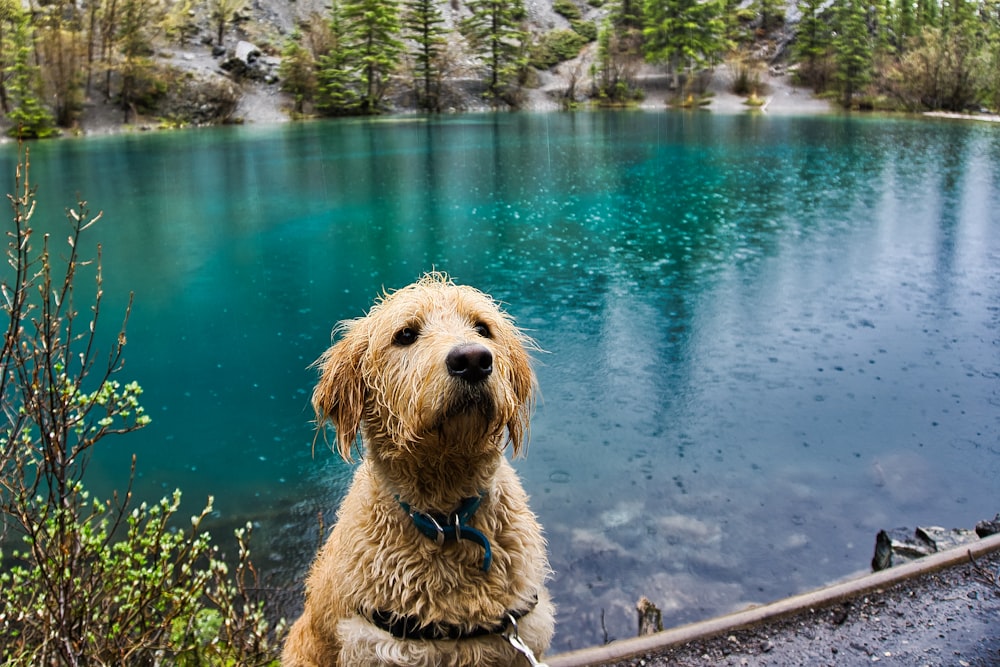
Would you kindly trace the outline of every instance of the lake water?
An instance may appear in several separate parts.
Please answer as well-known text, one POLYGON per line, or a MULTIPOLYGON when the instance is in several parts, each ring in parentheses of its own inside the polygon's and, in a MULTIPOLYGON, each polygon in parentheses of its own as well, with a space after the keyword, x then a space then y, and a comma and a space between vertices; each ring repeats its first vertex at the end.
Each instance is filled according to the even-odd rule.
MULTIPOLYGON (((546 350, 536 358, 541 390, 527 459, 515 463, 547 532, 561 621, 554 649, 576 648, 635 634, 634 602, 644 594, 664 610, 668 627, 782 597, 867 569, 878 529, 921 524, 969 527, 1000 509, 1000 126, 908 119, 623 112, 324 122, 56 141, 31 145, 33 180, 39 189, 42 226, 57 226, 78 193, 105 214, 90 241, 103 243, 109 329, 132 289, 136 297, 122 378, 138 380, 154 423, 142 432, 105 443, 89 470, 90 485, 103 493, 123 486, 133 451, 138 455, 138 494, 155 498, 179 486, 191 515, 213 493, 220 527, 255 520, 256 561, 274 587, 293 587, 314 554, 320 512, 328 524, 352 471, 320 443, 314 448, 308 401, 315 375, 307 367, 327 346, 336 321, 362 314, 382 287, 401 287, 433 267, 495 295, 546 350)), ((0 145, 0 173, 12 189, 15 146, 0 145)))

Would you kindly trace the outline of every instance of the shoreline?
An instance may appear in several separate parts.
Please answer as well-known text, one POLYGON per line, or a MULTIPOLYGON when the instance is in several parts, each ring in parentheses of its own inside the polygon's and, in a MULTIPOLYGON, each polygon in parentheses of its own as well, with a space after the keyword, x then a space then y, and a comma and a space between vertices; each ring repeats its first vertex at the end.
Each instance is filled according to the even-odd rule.
POLYGON ((1000 636, 990 632, 1000 607, 1000 535, 995 535, 888 569, 867 574, 761 606, 652 634, 547 657, 549 667, 681 667, 708 663, 730 665, 833 665, 867 663, 991 665, 1000 660, 1000 636))
MULTIPOLYGON (((705 111, 722 114, 799 115, 831 115, 848 113, 830 101, 816 97, 809 89, 793 85, 788 74, 766 76, 762 88, 767 93, 759 96, 760 104, 748 105, 746 97, 729 92, 726 67, 720 66, 712 78, 707 91, 708 102, 694 109, 675 107, 666 103, 671 92, 664 84, 662 75, 648 73, 645 77, 644 98, 636 104, 620 108, 608 109, 586 104, 571 110, 562 109, 554 97, 555 89, 551 85, 529 90, 524 108, 506 111, 512 113, 586 112, 611 110, 622 111, 705 111)), ((125 123, 118 120, 122 113, 121 109, 105 101, 88 100, 77 127, 63 130, 56 139, 81 138, 152 132, 200 129, 225 125, 202 125, 168 126, 155 118, 141 118, 135 122, 125 123)), ((261 127, 296 122, 288 113, 292 103, 290 96, 281 92, 272 84, 246 84, 234 115, 237 125, 261 127)), ((1000 114, 929 111, 910 114, 899 114, 935 119, 1000 123, 1000 114)), ((494 111, 485 107, 441 112, 441 116, 489 113, 494 111)), ((0 145, 19 141, 5 134, 10 125, 0 118, 0 145)), ((384 118, 403 117, 417 113, 415 109, 398 109, 379 115, 384 118)), ((324 120, 318 116, 306 120, 324 120)), ((869 112, 856 112, 863 115, 869 112)))

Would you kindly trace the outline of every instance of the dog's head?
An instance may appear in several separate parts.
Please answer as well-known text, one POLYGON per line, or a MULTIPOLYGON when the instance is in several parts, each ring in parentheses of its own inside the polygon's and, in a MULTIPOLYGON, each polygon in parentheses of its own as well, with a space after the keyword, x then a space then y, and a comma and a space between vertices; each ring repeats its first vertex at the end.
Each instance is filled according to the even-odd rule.
POLYGON ((392 457, 416 450, 429 443, 438 447, 500 448, 505 431, 516 456, 525 444, 536 383, 527 351, 536 347, 491 297, 471 287, 455 285, 445 274, 433 272, 405 288, 381 296, 365 317, 340 323, 341 338, 316 361, 322 375, 312 395, 318 426, 330 421, 335 426, 339 453, 348 461, 359 430, 363 430, 368 448, 378 448, 378 455, 392 457))

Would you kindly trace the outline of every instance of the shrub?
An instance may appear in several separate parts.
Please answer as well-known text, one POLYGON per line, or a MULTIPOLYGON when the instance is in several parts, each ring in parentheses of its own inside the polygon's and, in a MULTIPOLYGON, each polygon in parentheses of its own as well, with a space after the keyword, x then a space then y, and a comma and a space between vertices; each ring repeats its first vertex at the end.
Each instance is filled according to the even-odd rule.
POLYGON ((31 221, 36 209, 35 191, 29 187, 28 151, 17 164, 7 251, 8 271, 0 286, 9 320, 0 357, 0 400, 6 420, 0 434, 0 665, 32 665, 256 665, 276 663, 281 627, 271 628, 253 589, 246 530, 237 531, 238 557, 232 571, 201 526, 212 502, 182 532, 174 527, 181 492, 150 507, 145 504, 132 508, 131 492, 104 502, 92 499, 82 483, 91 449, 107 436, 130 433, 150 422, 139 402, 142 391, 138 383, 118 381, 131 300, 104 362, 97 349, 103 295, 99 246, 95 263, 79 255, 84 233, 102 217, 90 214, 84 201, 68 212, 68 240, 61 264, 50 247, 50 235, 35 235, 31 221), (77 309, 76 286, 82 272, 91 272, 96 281, 93 300, 82 319, 77 309))
POLYGON ((552 7, 554 11, 570 20, 582 18, 581 12, 577 4, 571 0, 554 0, 552 7))
POLYGON ((761 60, 754 57, 749 53, 749 48, 737 49, 730 53, 727 62, 731 76, 731 90, 734 94, 744 96, 755 95, 762 92, 761 76, 764 66, 761 60))
POLYGON ((903 105, 913 110, 936 109, 962 111, 978 107, 984 90, 988 89, 992 71, 987 52, 979 42, 975 34, 955 29, 949 32, 929 27, 916 37, 894 70, 889 73, 890 87, 903 105))
POLYGON ((585 39, 586 42, 591 42, 596 40, 598 35, 598 29, 596 24, 592 21, 576 20, 571 20, 570 23, 573 30, 585 39))
POLYGON ((575 31, 564 29, 556 29, 544 34, 532 47, 529 64, 538 69, 547 69, 561 62, 575 57, 587 40, 575 31))

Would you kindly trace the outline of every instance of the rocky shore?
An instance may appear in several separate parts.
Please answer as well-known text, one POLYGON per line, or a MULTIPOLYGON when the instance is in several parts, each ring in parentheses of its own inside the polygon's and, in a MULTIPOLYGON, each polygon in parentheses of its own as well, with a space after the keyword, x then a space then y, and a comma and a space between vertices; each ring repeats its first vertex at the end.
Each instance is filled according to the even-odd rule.
MULTIPOLYGON (((206 45, 162 48, 157 54, 158 66, 175 71, 184 85, 173 89, 161 105, 160 116, 131 117, 126 121, 123 109, 95 92, 87 99, 76 127, 64 132, 64 136, 85 136, 158 130, 178 126, 163 117, 188 118, 187 126, 227 123, 262 125, 290 122, 292 101, 289 95, 281 91, 277 75, 279 58, 261 55, 249 42, 239 41, 223 54, 206 45), (247 54, 254 55, 247 64, 247 54), (256 69, 248 74, 248 66, 256 69)), ((757 106, 748 106, 746 97, 731 93, 733 77, 726 64, 715 67, 709 78, 706 101, 699 109, 720 113, 819 114, 835 112, 836 108, 829 101, 817 98, 807 89, 795 86, 787 73, 764 72, 757 106)), ((559 111, 562 107, 562 98, 576 72, 585 71, 594 57, 592 44, 575 59, 538 74, 536 83, 523 89, 523 111, 535 112, 559 111)), ((644 110, 666 110, 673 94, 662 67, 647 64, 640 67, 636 75, 636 83, 643 92, 643 99, 634 106, 644 110)), ((461 102, 451 112, 476 112, 490 109, 474 91, 478 80, 471 78, 450 84, 461 102)), ((405 94, 400 94, 395 104, 391 104, 389 113, 413 113, 406 107, 405 94)), ((5 130, 4 118, 0 118, 0 130, 5 130)), ((582 90, 589 84, 582 82, 577 87, 582 90)), ((585 98, 579 108, 588 108, 585 98)))
MULTIPOLYGON (((996 535, 901 567, 896 571, 886 570, 762 608, 649 637, 649 650, 644 650, 640 641, 633 640, 636 651, 617 649, 618 656, 628 652, 627 658, 601 659, 601 648, 550 657, 550 667, 693 667, 701 665, 786 667, 791 666, 894 665, 987 667, 1000 664, 1000 535, 996 535)), ((614 645, 608 646, 608 656, 616 653, 614 645)))

